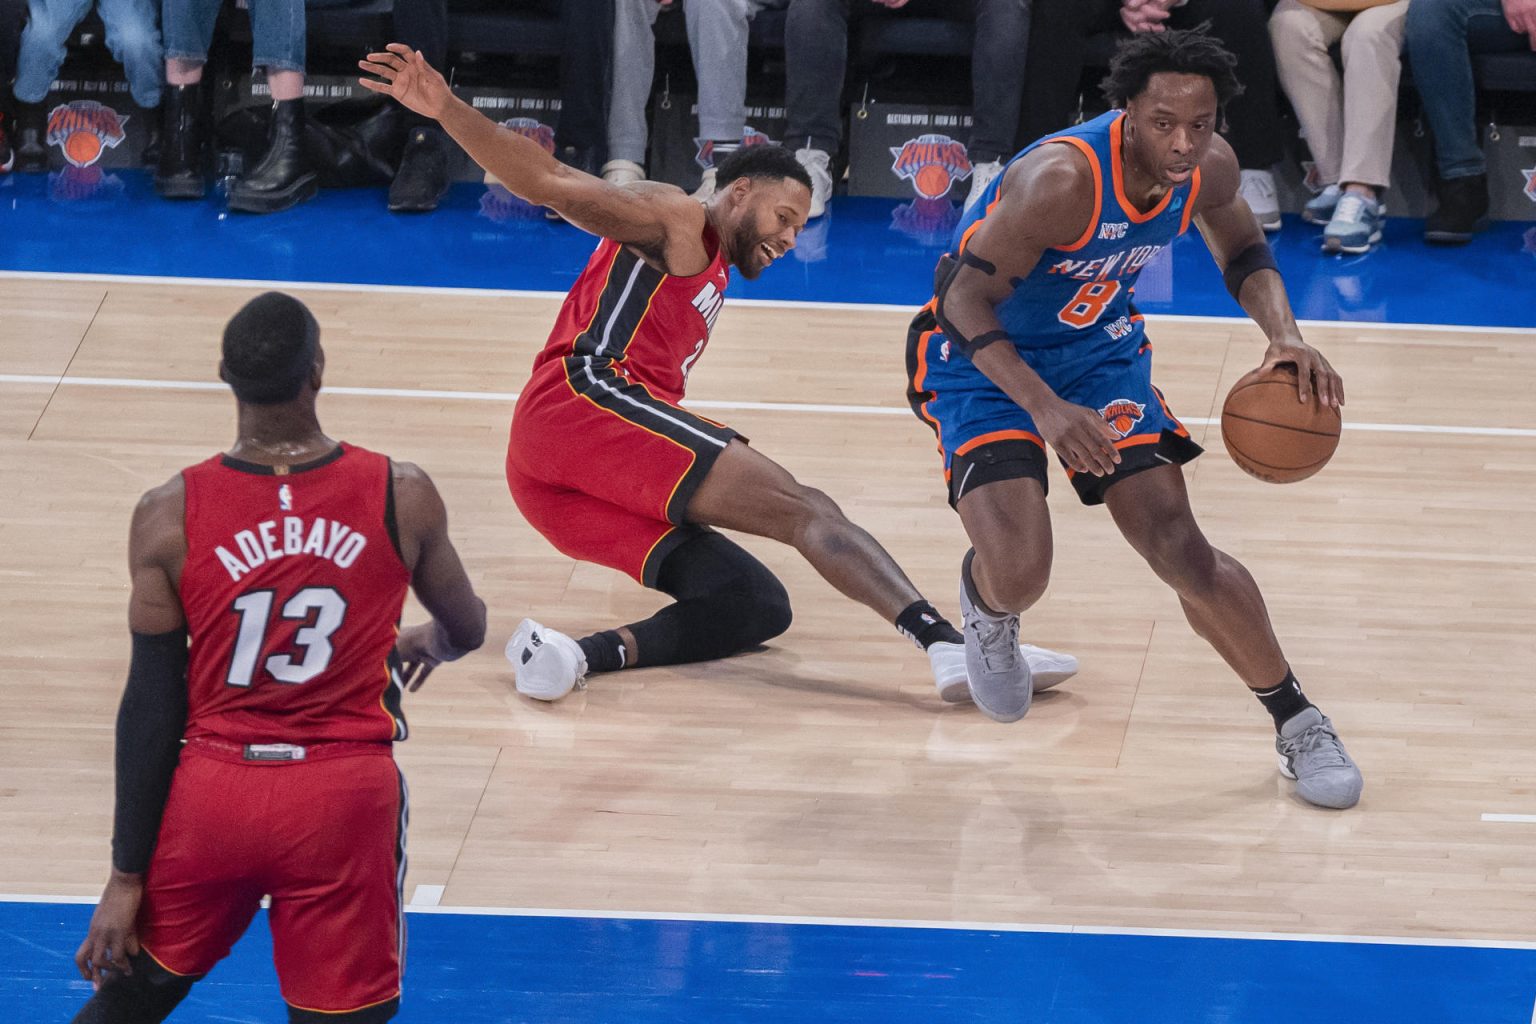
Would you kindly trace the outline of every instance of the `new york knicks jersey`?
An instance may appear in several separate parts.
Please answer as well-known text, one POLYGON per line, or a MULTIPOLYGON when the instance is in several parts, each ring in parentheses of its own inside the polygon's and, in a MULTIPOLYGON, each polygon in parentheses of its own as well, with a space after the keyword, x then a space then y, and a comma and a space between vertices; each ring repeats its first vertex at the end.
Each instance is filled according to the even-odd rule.
MULTIPOLYGON (((1200 171, 1196 167, 1189 181, 1169 191, 1153 209, 1142 212, 1125 195, 1121 148, 1124 112, 1111 111, 1088 122, 1037 141, 1015 156, 1009 166, 1045 145, 1072 145, 1082 152, 1091 167, 1094 180, 1094 213, 1082 235, 1068 245, 1046 249, 1035 267, 996 310, 1002 326, 1013 339, 1023 358, 1038 371, 1066 371, 1133 356, 1142 344, 1143 324, 1130 303, 1139 273, 1156 254, 1189 227, 1192 209, 1200 188, 1200 171)), ((963 215, 953 234, 950 253, 959 255, 995 203, 1006 176, 1006 167, 963 215)))
POLYGON ((306 466, 270 468, 219 455, 183 471, 187 552, 179 588, 190 635, 187 738, 212 737, 242 744, 404 740, 407 730, 400 708, 401 684, 393 652, 409 575, 396 547, 390 464, 385 456, 343 443, 332 454, 306 466))

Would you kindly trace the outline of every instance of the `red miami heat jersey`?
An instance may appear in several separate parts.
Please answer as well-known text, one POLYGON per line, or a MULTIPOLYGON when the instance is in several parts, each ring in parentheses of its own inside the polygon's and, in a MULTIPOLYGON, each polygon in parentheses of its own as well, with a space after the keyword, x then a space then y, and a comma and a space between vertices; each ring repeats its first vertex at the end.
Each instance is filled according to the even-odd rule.
POLYGON ((730 272, 720 244, 712 229, 706 229, 705 242, 713 257, 708 267, 696 276, 678 277, 653 268, 627 247, 608 239, 602 241, 568 294, 547 343, 535 362, 534 381, 549 382, 550 364, 562 360, 565 380, 579 393, 598 386, 598 380, 615 373, 646 388, 654 397, 675 403, 683 397, 688 373, 702 354, 722 306, 730 272))
POLYGON ((393 652, 409 574, 398 552, 388 458, 344 443, 331 454, 305 466, 272 468, 218 456, 184 470, 187 555, 179 585, 190 634, 188 738, 215 737, 238 743, 313 743, 327 741, 386 741, 404 739, 408 730, 400 709, 401 683, 393 652))

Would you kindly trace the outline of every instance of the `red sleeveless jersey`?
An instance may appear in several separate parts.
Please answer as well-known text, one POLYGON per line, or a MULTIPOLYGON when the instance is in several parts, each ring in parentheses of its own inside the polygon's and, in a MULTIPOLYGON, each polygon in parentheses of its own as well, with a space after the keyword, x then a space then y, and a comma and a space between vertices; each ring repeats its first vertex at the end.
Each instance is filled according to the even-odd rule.
POLYGON ((215 737, 239 743, 312 743, 326 741, 385 741, 405 739, 407 728, 400 710, 401 682, 392 652, 410 574, 398 554, 389 459, 382 455, 342 443, 335 452, 306 466, 272 468, 218 456, 184 470, 187 555, 179 585, 190 634, 188 737, 215 737))
POLYGON ((683 398, 687 375, 704 350, 723 303, 730 269, 714 231, 706 228, 704 240, 713 260, 702 273, 679 278, 654 268, 625 246, 608 239, 602 241, 568 294, 547 343, 535 361, 534 383, 550 383, 563 378, 577 391, 584 391, 608 370, 645 387, 654 397, 675 403, 683 398))

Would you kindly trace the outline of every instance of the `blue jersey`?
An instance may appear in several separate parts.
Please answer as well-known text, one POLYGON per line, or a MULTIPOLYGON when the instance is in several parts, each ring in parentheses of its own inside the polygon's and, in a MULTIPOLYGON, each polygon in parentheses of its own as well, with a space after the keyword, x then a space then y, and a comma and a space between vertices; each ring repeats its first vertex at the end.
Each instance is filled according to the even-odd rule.
MULTIPOLYGON (((1140 269, 1189 226, 1192 207, 1200 188, 1200 170, 1195 169, 1189 181, 1169 191, 1154 209, 1142 213, 1125 197, 1121 156, 1122 111, 1111 111, 1088 122, 1037 141, 1014 157, 1009 166, 1045 145, 1072 145, 1079 149, 1091 165, 1094 181, 1094 214, 1082 235, 1069 245, 1045 249, 1039 262, 996 310, 1002 326, 1015 341, 1022 357, 1039 371, 1091 365, 1134 355, 1141 343, 1142 326, 1130 303, 1140 269)), ((950 252, 959 254, 995 202, 1006 175, 1000 173, 977 202, 966 209, 954 233, 950 252)))

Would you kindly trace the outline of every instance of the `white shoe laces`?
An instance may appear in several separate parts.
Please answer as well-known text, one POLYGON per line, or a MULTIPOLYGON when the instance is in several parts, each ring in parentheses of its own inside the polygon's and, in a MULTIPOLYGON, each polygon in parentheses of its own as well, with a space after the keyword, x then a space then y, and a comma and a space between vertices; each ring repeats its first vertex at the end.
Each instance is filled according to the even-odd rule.
POLYGON ((1334 219, 1340 221, 1353 224, 1362 223, 1366 220, 1367 201, 1364 197, 1354 193, 1346 193, 1340 199, 1335 209, 1334 219))

